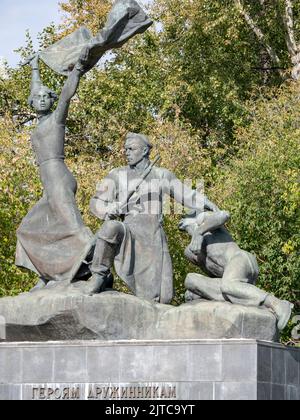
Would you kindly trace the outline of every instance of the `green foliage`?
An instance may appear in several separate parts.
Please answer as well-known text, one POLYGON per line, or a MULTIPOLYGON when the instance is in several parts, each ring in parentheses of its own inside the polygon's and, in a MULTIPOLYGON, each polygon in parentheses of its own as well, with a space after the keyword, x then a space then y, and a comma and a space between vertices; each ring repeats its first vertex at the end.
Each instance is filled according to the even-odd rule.
POLYGON ((103 27, 106 20, 107 14, 109 11, 113 2, 112 0, 69 0, 60 2, 60 7, 64 14, 64 20, 61 26, 63 36, 75 30, 81 26, 85 26, 89 28, 95 34, 103 27))
POLYGON ((149 32, 137 42, 131 41, 127 47, 120 50, 113 60, 106 63, 103 69, 95 69, 82 83, 78 95, 80 100, 74 104, 72 116, 69 121, 69 134, 73 139, 73 144, 84 139, 96 150, 113 146, 117 139, 128 131, 138 131, 149 132, 155 120, 161 106, 162 77, 161 70, 159 66, 160 54, 157 35, 149 32))
POLYGON ((239 150, 236 156, 227 165, 220 168, 212 194, 222 197, 222 206, 231 212, 232 217, 230 227, 241 247, 257 255, 260 266, 259 286, 280 298, 288 300, 296 304, 295 312, 299 312, 300 282, 300 208, 300 169, 299 84, 284 85, 280 90, 270 92, 269 97, 263 97, 259 100, 249 104, 249 110, 251 121, 249 127, 237 129, 236 140, 239 150))
POLYGON ((5 119, 0 119, 0 296, 15 294, 22 292, 32 285, 35 280, 35 276, 29 273, 20 271, 14 264, 14 259, 16 243, 16 230, 22 219, 26 215, 28 210, 38 199, 41 193, 41 188, 38 176, 30 150, 27 133, 18 133, 8 117, 5 119))
MULTIPOLYGON (((157 0, 155 9, 157 18, 162 22, 163 28, 160 39, 164 55, 168 58, 169 78, 166 94, 173 103, 179 107, 182 117, 203 132, 203 144, 213 147, 231 143, 234 124, 243 118, 243 102, 263 83, 264 75, 259 69, 261 57, 261 47, 248 29, 232 1, 213 2, 209 0, 196 0, 192 2, 188 0, 157 0)), ((268 83, 272 84, 277 82, 276 75, 269 78, 268 83)))

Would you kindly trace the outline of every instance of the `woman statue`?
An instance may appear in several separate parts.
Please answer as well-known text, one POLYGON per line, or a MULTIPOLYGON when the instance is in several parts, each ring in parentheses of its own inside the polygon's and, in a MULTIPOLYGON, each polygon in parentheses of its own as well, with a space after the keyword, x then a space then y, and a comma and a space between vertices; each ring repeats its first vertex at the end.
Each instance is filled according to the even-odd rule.
POLYGON ((44 190, 44 195, 23 220, 17 232, 16 265, 26 268, 38 274, 40 279, 34 290, 42 288, 50 281, 71 281, 75 278, 87 276, 89 272, 87 256, 92 253, 94 242, 94 235, 84 224, 75 200, 77 182, 65 164, 64 155, 66 122, 71 100, 77 90, 82 75, 95 66, 103 54, 110 49, 120 47, 135 34, 144 32, 152 23, 135 0, 117 0, 112 8, 104 28, 98 35, 92 37, 86 28, 82 28, 53 45, 39 55, 28 60, 32 69, 31 93, 28 102, 36 110, 38 123, 30 138, 35 153, 44 190), (42 84, 39 71, 39 57, 55 71, 67 77, 54 112, 50 112, 57 98, 56 94, 42 84))
POLYGON ((39 72, 38 55, 34 57, 30 63, 32 68, 31 92, 29 102, 37 112, 38 123, 30 138, 39 168, 40 176, 44 191, 43 197, 33 208, 23 220, 17 232, 18 241, 16 259, 16 264, 36 272, 41 278, 36 288, 42 287, 49 281, 72 280, 77 273, 83 261, 93 246, 93 234, 84 224, 75 200, 77 184, 75 179, 67 167, 64 160, 64 151, 66 123, 70 102, 78 87, 80 79, 84 72, 89 49, 85 48, 69 76, 63 88, 55 112, 50 112, 56 98, 56 94, 46 87, 42 85, 39 72))

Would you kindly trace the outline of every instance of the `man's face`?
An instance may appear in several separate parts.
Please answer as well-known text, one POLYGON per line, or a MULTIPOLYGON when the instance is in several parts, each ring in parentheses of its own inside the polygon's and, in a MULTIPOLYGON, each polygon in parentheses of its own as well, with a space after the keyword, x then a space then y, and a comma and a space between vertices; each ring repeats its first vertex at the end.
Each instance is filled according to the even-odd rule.
POLYGON ((141 162, 147 154, 148 150, 147 146, 144 145, 141 141, 134 139, 130 139, 126 141, 125 146, 125 150, 126 156, 128 163, 129 166, 134 166, 141 162))
POLYGON ((48 113, 51 108, 53 104, 52 100, 48 92, 45 89, 41 89, 33 95, 33 102, 32 104, 35 110, 40 113, 48 113))

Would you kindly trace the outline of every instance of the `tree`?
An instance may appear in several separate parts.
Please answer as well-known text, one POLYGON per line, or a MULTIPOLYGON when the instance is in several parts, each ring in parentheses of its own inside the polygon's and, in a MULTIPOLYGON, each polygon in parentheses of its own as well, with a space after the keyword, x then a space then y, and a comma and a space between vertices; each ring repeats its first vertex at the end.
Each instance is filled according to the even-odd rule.
POLYGON ((9 115, 4 117, 0 117, 0 296, 19 294, 30 287, 35 276, 31 273, 21 272, 14 264, 14 259, 16 244, 16 230, 20 222, 27 212, 29 207, 40 198, 41 189, 36 168, 34 165, 34 160, 29 146, 28 137, 26 132, 17 130, 9 115))
MULTIPOLYGON (((243 119, 244 102, 257 93, 261 86, 269 87, 278 85, 283 81, 276 72, 261 72, 262 49, 260 44, 246 26, 238 11, 233 5, 232 0, 225 0, 221 2, 213 2, 209 0, 157 0, 154 6, 153 13, 161 23, 160 42, 168 69, 168 79, 166 83, 165 96, 172 105, 167 108, 165 114, 172 118, 179 113, 181 119, 189 122, 196 129, 202 132, 202 145, 211 149, 222 148, 232 142, 234 125, 243 119)), ((281 39, 278 33, 278 25, 275 30, 269 22, 268 35, 275 35, 276 42, 280 45, 281 39)))
POLYGON ((300 282, 300 204, 300 194, 299 171, 300 166, 299 91, 298 82, 283 86, 278 90, 269 92, 268 96, 264 95, 259 100, 248 103, 248 111, 249 125, 237 128, 236 141, 239 146, 238 154, 229 160, 227 165, 220 167, 216 175, 216 182, 210 193, 217 197, 221 197, 221 206, 231 212, 231 218, 230 229, 241 247, 256 254, 260 267, 259 286, 281 298, 289 300, 296 305, 295 312, 299 312, 300 282))
MULTIPOLYGON (((284 0, 276 2, 273 2, 271 6, 267 0, 258 0, 259 6, 263 9, 267 7, 276 13, 277 17, 281 17, 283 26, 283 33, 286 45, 286 51, 288 54, 291 66, 291 78, 295 80, 300 80, 300 42, 295 39, 299 37, 299 31, 294 14, 294 9, 296 9, 297 18, 299 15, 299 6, 295 7, 292 0, 284 0)), ((234 0, 236 6, 239 11, 259 41, 265 48, 274 66, 279 70, 280 74, 284 77, 283 66, 282 68, 283 62, 276 50, 272 45, 266 33, 262 30, 257 22, 251 15, 250 7, 247 6, 243 0, 234 0)))

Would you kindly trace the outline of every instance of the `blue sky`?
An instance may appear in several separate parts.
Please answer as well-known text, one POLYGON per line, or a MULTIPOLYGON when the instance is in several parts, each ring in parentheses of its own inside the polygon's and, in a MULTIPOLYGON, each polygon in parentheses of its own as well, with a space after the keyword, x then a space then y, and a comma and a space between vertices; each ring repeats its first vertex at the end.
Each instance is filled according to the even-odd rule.
POLYGON ((13 50, 25 44, 25 33, 28 28, 34 41, 38 33, 45 27, 52 22, 58 23, 60 19, 59 9, 58 4, 59 0, 0 0, 0 57, 7 59, 7 60, 11 66, 17 65, 20 60, 18 54, 13 53, 13 50))

